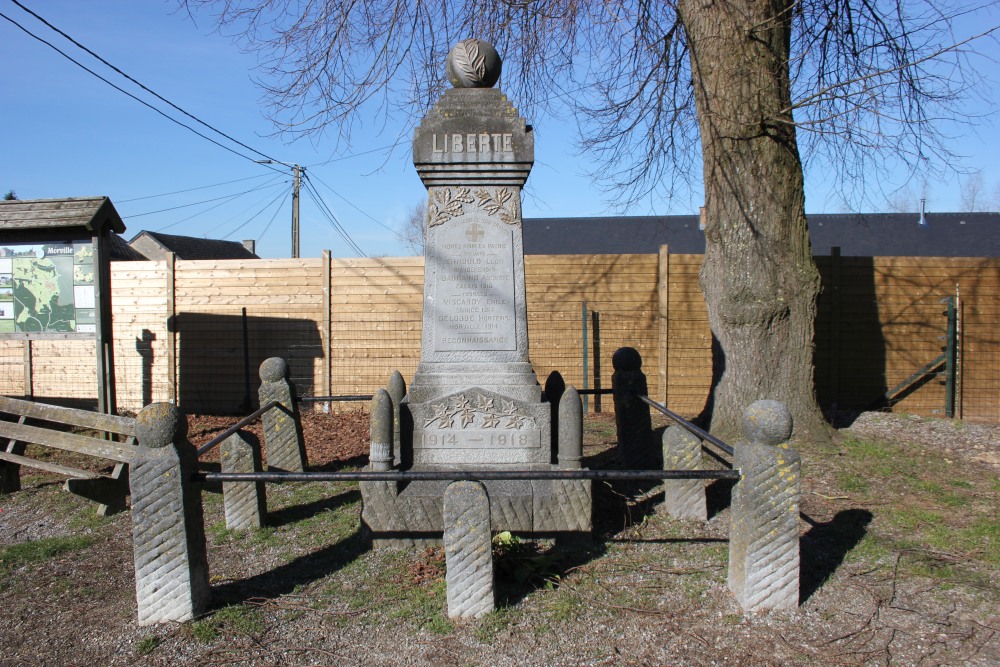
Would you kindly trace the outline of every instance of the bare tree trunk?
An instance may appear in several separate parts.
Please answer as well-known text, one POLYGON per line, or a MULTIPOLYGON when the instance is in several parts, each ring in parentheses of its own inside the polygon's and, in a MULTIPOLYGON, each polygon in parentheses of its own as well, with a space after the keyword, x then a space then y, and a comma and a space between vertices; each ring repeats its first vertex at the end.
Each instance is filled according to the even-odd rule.
POLYGON ((790 109, 789 59, 792 0, 679 0, 679 11, 688 36, 703 154, 706 216, 706 253, 699 280, 708 306, 710 326, 718 344, 715 349, 717 372, 708 408, 711 432, 726 438, 739 437, 743 410, 755 400, 769 398, 783 401, 794 415, 796 436, 828 437, 829 430, 816 401, 813 377, 814 320, 821 281, 811 253, 805 217, 803 176, 790 109))

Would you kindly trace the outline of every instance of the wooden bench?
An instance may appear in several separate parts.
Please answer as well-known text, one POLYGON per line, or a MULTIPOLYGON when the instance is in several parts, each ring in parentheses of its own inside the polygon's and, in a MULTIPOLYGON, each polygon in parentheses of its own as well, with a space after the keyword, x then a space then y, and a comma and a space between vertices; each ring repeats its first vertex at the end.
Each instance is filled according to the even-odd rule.
POLYGON ((64 487, 67 491, 99 503, 98 513, 101 517, 125 510, 128 491, 128 465, 135 448, 135 419, 39 403, 0 396, 0 413, 17 417, 17 422, 0 420, 0 439, 10 439, 0 450, 0 492, 12 492, 20 489, 20 466, 30 467, 68 477, 64 487), (25 456, 26 444, 35 444, 108 460, 115 462, 114 470, 107 475, 40 460, 25 456), (88 429, 98 433, 93 436, 65 431, 66 426, 88 429), (124 437, 125 442, 118 442, 101 437, 106 433, 124 437))

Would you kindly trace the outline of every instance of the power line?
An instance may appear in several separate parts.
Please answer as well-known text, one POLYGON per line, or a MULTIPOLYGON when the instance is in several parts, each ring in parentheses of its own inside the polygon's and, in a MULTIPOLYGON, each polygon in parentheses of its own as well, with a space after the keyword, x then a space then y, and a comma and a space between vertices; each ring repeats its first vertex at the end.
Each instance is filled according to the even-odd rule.
MULTIPOLYGON (((246 193, 238 193, 214 205, 180 220, 153 231, 162 231, 180 224, 199 216, 203 215, 208 212, 227 204, 246 193)), ((260 187, 266 187, 270 184, 266 184, 260 187)), ((202 204, 206 202, 198 202, 202 204)))
POLYGON ((279 163, 279 161, 251 147, 205 122, 157 93, 109 62, 93 51, 50 23, 45 19, 16 0, 10 0, 16 5, 26 12, 30 14, 45 25, 122 76, 178 111, 207 128, 262 157, 279 163))
POLYGON ((317 177, 315 177, 317 181, 325 187, 331 192, 373 222, 396 235, 400 240, 407 241, 406 237, 401 234, 396 230, 381 222, 363 210, 340 194, 327 184, 317 177))
MULTIPOLYGON (((205 237, 222 227, 243 215, 248 211, 257 207, 263 201, 271 197, 273 193, 269 192, 267 194, 250 204, 243 209, 233 214, 213 227, 203 232, 205 237)), ((272 190, 276 185, 281 185, 283 189, 273 196, 272 201, 286 191, 287 180, 280 183, 266 186, 272 190)), ((261 192, 265 189, 263 185, 256 191, 261 192)))
POLYGON ((273 176, 266 174, 259 174, 257 175, 223 182, 209 185, 202 186, 176 191, 121 200, 115 200, 119 204, 129 203, 131 202, 179 194, 216 187, 258 178, 270 177, 273 178, 273 176))
MULTIPOLYGON (((117 85, 81 63, 50 42, 32 32, 0 11, 0 16, 31 37, 49 47, 71 62, 98 79, 174 123, 181 126, 217 146, 249 161, 259 164, 255 159, 217 141, 186 124, 170 116, 163 111, 117 85)), ((265 164, 264 166, 279 173, 280 170, 265 164)), ((249 150, 260 155, 265 155, 253 149, 249 150)), ((229 138, 228 136, 212 128, 213 130, 229 138)))
POLYGON ((263 239, 267 232, 270 227, 283 207, 288 198, 290 193, 286 191, 284 198, 283 198, 269 222, 265 226, 258 238, 258 242, 263 242, 263 239))
POLYGON ((235 198, 245 194, 257 191, 271 183, 265 183, 260 186, 238 193, 208 199, 200 201, 166 208, 152 211, 122 216, 124 218, 135 218, 160 213, 167 212, 180 209, 229 198, 235 198))
MULTIPOLYGON (((228 239, 241 229, 251 222, 265 211, 270 206, 281 198, 283 203, 284 199, 286 199, 288 195, 287 190, 283 193, 279 193, 266 204, 255 214, 239 225, 222 239, 228 239)), ((275 212, 275 217, 280 210, 280 206, 275 212)), ((273 222, 274 217, 272 217, 273 222)))
POLYGON ((368 257, 364 252, 351 237, 316 190, 310 179, 304 179, 306 190, 313 198, 318 207, 333 227, 344 240, 350 248, 363 257, 368 257))
POLYGON ((307 165, 308 168, 312 168, 320 166, 325 166, 331 163, 345 160, 397 147, 398 143, 394 143, 384 146, 371 149, 357 153, 336 157, 332 157, 324 162, 307 165))

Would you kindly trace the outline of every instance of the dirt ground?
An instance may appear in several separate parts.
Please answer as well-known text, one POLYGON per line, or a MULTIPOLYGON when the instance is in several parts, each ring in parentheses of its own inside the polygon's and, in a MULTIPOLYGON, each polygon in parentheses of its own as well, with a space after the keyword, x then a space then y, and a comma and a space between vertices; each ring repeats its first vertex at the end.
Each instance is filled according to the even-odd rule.
MULTIPOLYGON (((1000 502, 1000 427, 869 412, 845 429, 838 445, 796 444, 803 458, 801 608, 794 612, 744 614, 725 587, 729 489, 718 483, 709 486, 710 521, 680 523, 655 510, 661 495, 656 486, 594 484, 594 543, 561 553, 523 541, 496 547, 498 611, 474 622, 455 623, 446 618, 443 555, 437 548, 416 553, 369 550, 359 529, 360 495, 351 483, 269 485, 269 527, 246 534, 225 530, 219 494, 210 488, 204 494, 213 600, 212 612, 194 622, 137 628, 129 514, 99 519, 90 503, 61 491, 59 478, 22 469, 23 490, 0 497, 0 597, 5 625, 0 637, 0 667, 30 665, 916 665, 1000 665, 1000 502)), ((366 464, 367 415, 359 412, 340 415, 307 414, 303 421, 310 463, 316 469, 354 469, 366 464)), ((615 467, 614 422, 605 415, 587 416, 585 461, 589 467, 615 467)), ((233 418, 192 417, 190 439, 201 444, 231 425, 233 418)))

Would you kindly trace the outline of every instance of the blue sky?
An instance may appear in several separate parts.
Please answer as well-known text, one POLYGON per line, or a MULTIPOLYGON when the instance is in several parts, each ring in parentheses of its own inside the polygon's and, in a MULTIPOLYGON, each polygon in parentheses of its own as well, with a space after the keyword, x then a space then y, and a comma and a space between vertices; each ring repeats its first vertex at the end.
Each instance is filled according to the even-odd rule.
MULTIPOLYGON (((254 159, 237 156, 173 123, 117 91, 0 18, 0 62, 4 63, 0 108, 5 133, 0 148, 0 191, 15 190, 19 198, 108 195, 124 218, 129 238, 143 230, 236 240, 256 239, 262 257, 290 257, 291 170, 278 166, 277 172, 252 161, 260 157, 213 134, 159 102, 156 106, 254 159)), ((214 33, 207 15, 194 23, 169 0, 21 0, 23 4, 171 102, 270 158, 306 166, 317 192, 353 241, 369 256, 410 254, 395 232, 425 192, 413 169, 408 144, 387 152, 395 132, 374 129, 357 133, 349 150, 329 139, 291 141, 274 135, 254 80, 256 56, 242 53, 227 38, 214 33)), ((528 119, 535 127, 536 158, 523 208, 525 217, 596 216, 608 213, 607 197, 585 175, 574 144, 575 130, 559 118, 528 119)), ((955 151, 966 156, 965 167, 981 171, 986 197, 1000 197, 1000 136, 995 121, 984 120, 973 130, 957 127, 953 130, 955 151)), ((301 256, 314 258, 327 248, 336 256, 357 257, 309 193, 302 194, 301 256)), ((118 85, 150 102, 156 101, 6 0, 0 0, 0 11, 118 85)), ((828 174, 807 172, 807 212, 840 212, 841 203, 827 191, 828 174)), ((929 183, 928 209, 940 211, 960 209, 960 180, 929 183)), ((626 211, 632 215, 695 213, 699 202, 644 202, 626 211)), ((990 51, 974 61, 1000 90, 1000 56, 993 42, 982 42, 990 51)), ((988 90, 984 99, 970 102, 970 112, 991 113, 998 107, 996 94, 988 90)), ((898 175, 880 175, 879 183, 897 185, 898 175)), ((1000 11, 985 16, 993 24, 1000 22, 1000 11)), ((910 185, 918 197, 921 184, 910 185)))

